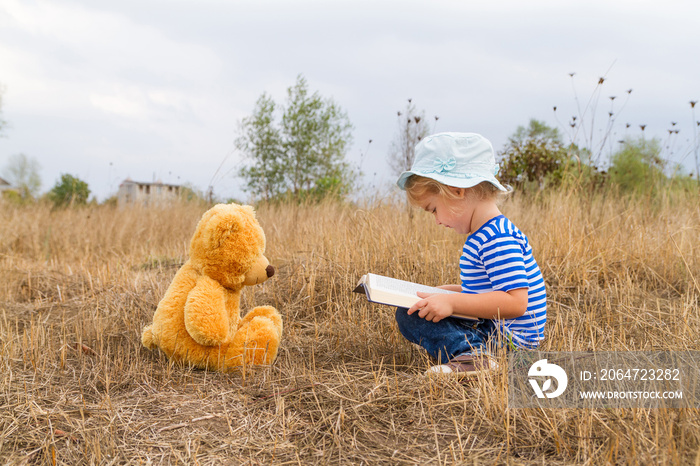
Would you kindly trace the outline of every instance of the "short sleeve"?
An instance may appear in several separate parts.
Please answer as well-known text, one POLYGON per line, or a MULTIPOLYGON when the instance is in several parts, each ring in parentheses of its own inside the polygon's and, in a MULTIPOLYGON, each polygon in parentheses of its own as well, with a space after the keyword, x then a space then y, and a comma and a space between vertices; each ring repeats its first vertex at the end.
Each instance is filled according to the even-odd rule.
POLYGON ((483 245, 480 252, 481 259, 488 277, 494 290, 506 291, 522 288, 528 288, 529 286, 525 264, 525 257, 521 246, 517 239, 510 235, 502 234, 489 239, 483 245))

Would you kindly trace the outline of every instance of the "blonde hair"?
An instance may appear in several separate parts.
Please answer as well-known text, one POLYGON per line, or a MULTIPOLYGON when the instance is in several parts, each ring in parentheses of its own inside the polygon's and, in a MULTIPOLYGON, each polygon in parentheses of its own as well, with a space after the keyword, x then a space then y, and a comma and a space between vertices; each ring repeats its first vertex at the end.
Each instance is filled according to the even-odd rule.
MULTIPOLYGON (((409 203, 414 206, 421 207, 421 203, 426 197, 437 195, 448 201, 455 201, 463 198, 452 191, 449 186, 430 178, 414 174, 407 179, 405 185, 405 189, 409 203)), ((494 185, 488 181, 484 181, 470 188, 465 188, 465 197, 478 200, 493 200, 498 204, 507 197, 509 193, 501 191, 494 185)))

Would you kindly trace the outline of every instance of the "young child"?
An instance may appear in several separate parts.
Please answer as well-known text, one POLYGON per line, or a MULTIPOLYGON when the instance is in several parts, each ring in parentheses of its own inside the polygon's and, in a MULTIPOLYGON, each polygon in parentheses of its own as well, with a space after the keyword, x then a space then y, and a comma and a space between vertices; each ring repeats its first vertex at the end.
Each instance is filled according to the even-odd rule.
POLYGON ((497 199, 509 191, 494 176, 498 171, 491 143, 481 135, 470 133, 439 133, 425 138, 415 147, 415 160, 411 169, 400 175, 397 185, 406 192, 409 202, 434 215, 437 223, 467 235, 459 265, 461 285, 444 285, 439 287, 460 292, 456 294, 417 294, 422 299, 409 309, 397 308, 396 318, 400 332, 410 341, 424 347, 440 364, 430 368, 428 372, 470 375, 497 367, 493 355, 496 348, 505 345, 511 348, 535 348, 543 338, 546 319, 546 293, 543 279, 526 236, 501 213, 497 205, 497 199), (479 320, 461 319, 453 316, 469 316, 479 320))

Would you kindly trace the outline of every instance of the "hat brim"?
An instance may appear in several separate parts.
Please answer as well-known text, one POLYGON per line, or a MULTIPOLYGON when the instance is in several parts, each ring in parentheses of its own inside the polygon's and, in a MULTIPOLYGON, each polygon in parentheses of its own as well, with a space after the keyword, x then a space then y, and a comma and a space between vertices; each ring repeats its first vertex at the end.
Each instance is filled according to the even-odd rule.
POLYGON ((467 178, 448 176, 437 173, 431 173, 427 174, 410 170, 402 173, 399 178, 396 184, 400 189, 405 190, 405 185, 409 177, 413 175, 417 175, 429 178, 439 182, 445 185, 457 188, 470 188, 475 186, 484 181, 491 183, 499 190, 505 192, 510 192, 511 189, 505 187, 493 176, 474 175, 467 178))

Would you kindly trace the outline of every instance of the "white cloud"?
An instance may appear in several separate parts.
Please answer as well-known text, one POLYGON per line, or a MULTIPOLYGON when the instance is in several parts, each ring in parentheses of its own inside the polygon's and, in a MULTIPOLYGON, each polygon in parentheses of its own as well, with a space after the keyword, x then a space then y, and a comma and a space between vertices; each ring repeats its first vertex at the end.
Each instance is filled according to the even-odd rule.
POLYGON ((120 92, 110 95, 92 93, 90 96, 90 102, 97 108, 106 112, 115 114, 121 116, 143 120, 153 116, 147 113, 147 104, 137 95, 131 95, 127 92, 120 92))
POLYGON ((14 92, 22 95, 21 101, 35 111, 38 105, 44 109, 62 110, 76 106, 95 105, 98 109, 130 117, 138 117, 153 102, 138 96, 177 94, 184 100, 184 91, 194 91, 218 81, 221 70, 221 62, 217 56, 205 47, 178 42, 166 37, 155 28, 134 23, 125 16, 86 9, 78 5, 47 2, 26 3, 8 0, 5 6, 5 21, 15 29, 14 36, 21 39, 10 46, 6 40, 0 52, 0 59, 8 65, 9 73, 1 77, 14 92))

